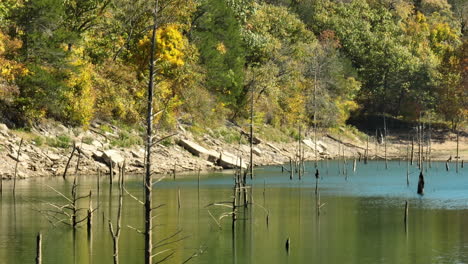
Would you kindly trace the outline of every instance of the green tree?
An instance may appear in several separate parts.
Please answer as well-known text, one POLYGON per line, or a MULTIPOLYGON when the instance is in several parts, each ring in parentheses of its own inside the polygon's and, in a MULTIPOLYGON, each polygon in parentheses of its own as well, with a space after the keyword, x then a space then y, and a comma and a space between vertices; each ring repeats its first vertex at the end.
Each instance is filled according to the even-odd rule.
POLYGON ((244 76, 243 72, 245 61, 245 53, 241 33, 240 24, 236 19, 233 11, 224 0, 207 0, 202 5, 199 11, 201 15, 196 24, 194 35, 194 40, 200 52, 200 57, 202 65, 206 68, 207 74, 206 84, 211 91, 216 93, 227 106, 234 108, 242 101, 246 99, 242 97, 242 88, 244 76))

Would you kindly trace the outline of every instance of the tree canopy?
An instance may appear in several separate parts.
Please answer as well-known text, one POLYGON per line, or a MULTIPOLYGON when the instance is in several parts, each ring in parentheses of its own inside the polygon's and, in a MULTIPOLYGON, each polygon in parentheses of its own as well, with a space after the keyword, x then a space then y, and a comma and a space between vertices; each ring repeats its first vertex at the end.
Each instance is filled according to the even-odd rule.
MULTIPOLYGON (((426 114, 455 126, 467 120, 467 1, 427 0, 412 1, 406 0, 304 1, 282 0, 159 0, 156 58, 156 108, 165 110, 166 114, 160 117, 168 128, 182 122, 210 126, 227 119, 241 125, 248 117, 248 103, 253 95, 256 106, 255 122, 281 127, 302 124, 330 127, 343 125, 351 115, 382 114, 413 121, 426 114)), ((151 1, 110 0, 76 1, 50 0, 8 0, 0 2, 0 94, 2 118, 20 126, 29 125, 42 118, 53 118, 71 125, 87 125, 94 119, 112 119, 138 124, 145 109, 145 83, 148 77, 149 37, 153 13, 151 1)))

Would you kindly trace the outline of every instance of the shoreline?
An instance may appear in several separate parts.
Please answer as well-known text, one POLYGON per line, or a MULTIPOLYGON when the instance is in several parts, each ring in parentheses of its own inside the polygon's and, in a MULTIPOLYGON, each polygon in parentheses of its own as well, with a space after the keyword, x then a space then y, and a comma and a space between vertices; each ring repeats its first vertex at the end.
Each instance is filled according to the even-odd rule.
MULTIPOLYGON (((127 148, 112 146, 109 138, 116 138, 118 128, 111 126, 115 131, 109 132, 98 132, 99 125, 94 125, 88 130, 74 135, 72 130, 60 125, 55 124, 51 127, 41 127, 33 131, 35 135, 54 138, 67 133, 76 144, 76 149, 39 145, 33 139, 25 139, 21 148, 19 159, 17 152, 21 138, 15 131, 9 129, 4 125, 0 123, 0 177, 7 180, 13 179, 16 165, 18 162, 17 179, 40 177, 62 177, 68 162, 67 175, 98 174, 109 174, 111 163, 114 171, 125 164, 127 173, 138 174, 144 173, 144 148, 140 145, 134 145, 127 148), (70 158, 72 151, 74 155, 70 158)), ((172 139, 171 144, 157 144, 154 149, 152 161, 155 167, 154 174, 166 174, 198 172, 199 171, 208 172, 239 167, 247 168, 250 154, 249 144, 232 143, 227 142, 209 135, 195 136, 182 127, 172 139)), ((292 141, 288 143, 274 142, 269 142, 256 138, 253 150, 254 156, 254 166, 282 165, 298 159, 298 149, 300 145, 303 161, 315 161, 316 154, 319 160, 328 159, 340 159, 344 157, 349 160, 364 158, 367 143, 355 137, 342 138, 328 133, 319 135, 317 142, 317 151, 315 151, 315 143, 308 137, 300 141, 292 141)), ((432 142, 431 161, 445 161, 451 157, 455 163, 456 151, 454 147, 453 135, 445 135, 445 140, 432 142)), ((387 160, 404 160, 411 143, 400 138, 388 138, 389 143, 387 147, 387 160)), ((369 160, 384 160, 384 144, 378 144, 374 141, 369 143, 369 160)), ((459 148, 460 162, 468 156, 468 142, 466 137, 460 137, 459 148)), ((415 162, 418 156, 414 153, 415 162)), ((238 128, 228 128, 232 130, 238 130, 238 128)))

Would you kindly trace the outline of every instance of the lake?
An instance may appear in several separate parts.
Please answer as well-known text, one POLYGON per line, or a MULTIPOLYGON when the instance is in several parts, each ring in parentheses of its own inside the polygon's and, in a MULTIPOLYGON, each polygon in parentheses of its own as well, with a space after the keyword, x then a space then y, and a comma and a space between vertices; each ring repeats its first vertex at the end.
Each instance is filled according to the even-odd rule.
MULTIPOLYGON (((416 194, 419 171, 414 165, 410 167, 410 186, 406 182, 406 161, 390 161, 386 170, 384 162, 374 161, 366 165, 359 162, 355 173, 351 161, 347 165, 347 176, 343 175, 343 167, 336 161, 321 161, 318 165, 321 177, 319 184, 321 208, 318 216, 316 206, 314 163, 306 163, 306 174, 301 180, 289 178, 289 173, 281 173, 281 166, 256 167, 254 180, 249 182, 253 203, 246 209, 240 207, 233 230, 231 217, 225 217, 217 224, 219 216, 230 211, 229 207, 209 204, 233 201, 233 172, 201 173, 199 183, 197 174, 177 175, 178 179, 166 178, 154 186, 154 203, 162 206, 154 211, 155 219, 154 241, 162 241, 155 250, 155 262, 174 252, 165 263, 182 263, 192 255, 197 254, 189 263, 412 263, 468 263, 468 174, 466 166, 455 173, 455 164, 451 162, 449 173, 445 168, 445 163, 435 162, 425 173, 425 194, 421 197, 416 194), (409 201, 409 213, 407 225, 403 224, 405 201, 409 201), (290 251, 286 252, 285 243, 290 237, 290 251), (180 208, 177 204, 180 190, 180 208)), ((69 196, 73 180, 71 176, 66 181, 61 178, 44 178, 18 181, 15 199, 11 193, 12 181, 4 182, 0 205, 0 264, 34 263, 36 248, 36 236, 39 231, 43 234, 43 264, 76 263, 112 263, 112 242, 108 221, 116 222, 118 203, 118 187, 116 181, 111 188, 107 177, 101 177, 99 197, 97 193, 97 176, 78 176, 78 191, 81 196, 93 191, 92 204, 99 207, 94 213, 92 235, 88 236, 85 222, 75 231, 63 224, 52 225, 43 212, 53 209, 48 203, 65 204, 66 200, 51 188, 69 196)), ((120 238, 120 263, 143 263, 144 237, 136 230, 144 228, 143 205, 126 193, 123 201, 122 230, 120 238)), ((142 176, 128 176, 125 183, 127 191, 139 199, 143 198, 142 176)), ((87 209, 89 200, 83 199, 80 206, 87 209)))

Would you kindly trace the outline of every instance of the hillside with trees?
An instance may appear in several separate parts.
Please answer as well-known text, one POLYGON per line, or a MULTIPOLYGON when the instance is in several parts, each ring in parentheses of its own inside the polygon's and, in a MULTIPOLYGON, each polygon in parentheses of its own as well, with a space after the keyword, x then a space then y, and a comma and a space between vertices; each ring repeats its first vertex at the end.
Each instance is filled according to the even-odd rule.
MULTIPOLYGON (((198 128, 213 127, 228 121, 241 125, 248 123, 251 99, 255 103, 254 123, 280 128, 302 125, 329 128, 344 125, 349 117, 384 115, 411 122, 423 118, 444 123, 451 128, 463 125, 468 115, 468 76, 467 2, 439 0, 360 0, 352 1, 270 0, 159 0, 157 25, 155 110, 161 113, 156 119, 162 128, 171 129, 179 123, 190 124, 198 128)), ((67 125, 87 127, 92 120, 114 120, 131 125, 144 124, 152 18, 154 2, 144 0, 5 0, 0 3, 0 115, 3 122, 15 127, 28 127, 45 118, 54 119, 67 125)))

